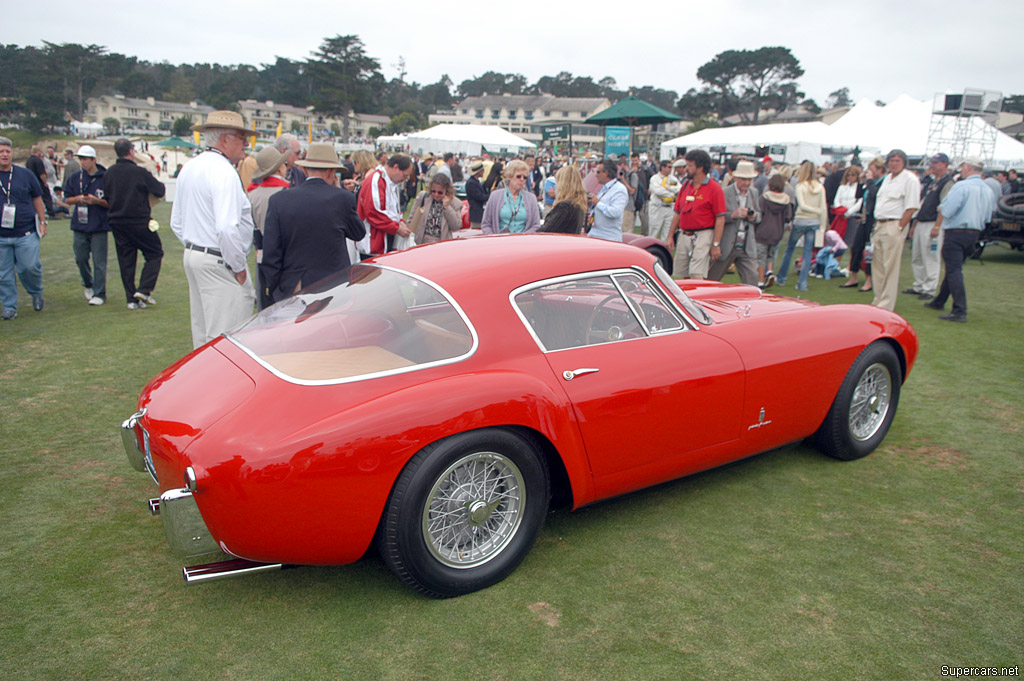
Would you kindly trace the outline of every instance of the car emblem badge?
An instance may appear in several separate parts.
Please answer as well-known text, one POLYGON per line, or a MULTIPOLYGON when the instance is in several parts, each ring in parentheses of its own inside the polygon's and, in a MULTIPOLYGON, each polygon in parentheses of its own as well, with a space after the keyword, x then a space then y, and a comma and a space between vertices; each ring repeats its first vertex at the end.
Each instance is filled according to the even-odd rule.
POLYGON ((768 425, 773 422, 770 420, 765 421, 765 410, 762 406, 759 413, 759 418, 758 422, 752 425, 748 426, 748 430, 752 430, 758 428, 768 425))

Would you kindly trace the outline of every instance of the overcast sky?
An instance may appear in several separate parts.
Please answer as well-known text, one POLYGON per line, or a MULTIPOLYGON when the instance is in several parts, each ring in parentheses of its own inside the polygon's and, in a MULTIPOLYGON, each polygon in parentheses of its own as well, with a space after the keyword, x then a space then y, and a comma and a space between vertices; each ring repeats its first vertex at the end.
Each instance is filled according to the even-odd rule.
POLYGON ((1024 93, 1020 69, 1024 52, 1019 35, 1024 23, 1024 3, 1007 0, 978 4, 912 0, 799 1, 639 2, 560 0, 553 2, 440 2, 436 0, 343 3, 326 0, 275 2, 220 0, 205 6, 177 2, 101 5, 58 0, 39 5, 28 2, 8 3, 3 12, 0 43, 41 46, 43 41, 102 45, 109 50, 153 62, 247 64, 273 63, 278 55, 294 60, 307 59, 326 37, 357 34, 388 79, 397 77, 399 56, 406 58, 407 80, 429 85, 446 72, 456 84, 490 70, 524 75, 530 83, 563 70, 595 79, 612 76, 620 89, 646 85, 683 92, 699 85, 695 71, 722 50, 788 46, 806 72, 798 85, 822 106, 831 91, 848 86, 852 98, 891 101, 902 93, 927 101, 937 92, 979 88, 1001 90, 1004 95, 1024 93))

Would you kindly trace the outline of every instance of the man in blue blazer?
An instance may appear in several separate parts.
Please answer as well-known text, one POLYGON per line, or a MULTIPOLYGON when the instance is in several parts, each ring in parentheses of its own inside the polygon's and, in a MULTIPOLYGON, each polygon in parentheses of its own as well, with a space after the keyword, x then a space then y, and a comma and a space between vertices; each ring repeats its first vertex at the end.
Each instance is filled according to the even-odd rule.
POLYGON ((350 266, 347 238, 357 242, 365 236, 365 226, 357 215, 355 195, 339 187, 336 172, 343 165, 330 143, 314 143, 309 145, 305 160, 296 162, 307 172, 307 180, 296 187, 276 193, 269 200, 264 232, 262 265, 266 274, 268 287, 275 302, 287 298, 302 288, 350 266))

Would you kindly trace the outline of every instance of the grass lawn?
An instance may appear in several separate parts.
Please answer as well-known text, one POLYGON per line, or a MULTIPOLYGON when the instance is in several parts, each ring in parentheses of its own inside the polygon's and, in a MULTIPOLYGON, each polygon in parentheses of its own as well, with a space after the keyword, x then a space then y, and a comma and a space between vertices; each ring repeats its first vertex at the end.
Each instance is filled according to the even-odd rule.
MULTIPOLYGON (((531 555, 509 579, 485 591, 444 602, 424 599, 399 583, 375 556, 341 568, 303 568, 186 587, 159 523, 144 506, 155 489, 147 475, 129 469, 117 431, 147 380, 191 349, 181 247, 167 228, 169 206, 157 208, 166 255, 153 309, 126 310, 111 240, 107 306, 90 308, 82 296, 66 221, 55 221, 43 245, 46 309, 36 314, 22 289, 18 319, 0 323, 0 585, 0 655, 3 679, 552 679, 937 679, 943 666, 1011 666, 1024 664, 1024 387, 1024 254, 993 246, 965 269, 970 301, 969 324, 946 324, 912 297, 901 295, 897 308, 919 331, 922 349, 888 438, 874 455, 842 464, 803 444, 782 448, 730 466, 570 513, 552 513, 531 555)), ((823 303, 868 302, 870 296, 813 278, 808 296, 823 303)), ((912 279, 907 252, 900 289, 912 279)))

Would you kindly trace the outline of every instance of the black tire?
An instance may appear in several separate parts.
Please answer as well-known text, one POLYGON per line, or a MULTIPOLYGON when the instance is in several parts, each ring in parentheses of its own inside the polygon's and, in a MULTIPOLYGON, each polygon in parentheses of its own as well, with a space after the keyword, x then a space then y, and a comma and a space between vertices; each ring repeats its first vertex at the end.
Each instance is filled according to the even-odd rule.
POLYGON ((647 246, 646 250, 653 255, 658 258, 659 262, 664 270, 671 275, 673 268, 673 260, 670 253, 665 248, 655 245, 647 246))
POLYGON ((828 413, 815 435, 816 444, 825 453, 840 460, 855 460, 868 455, 880 444, 886 435, 896 412, 902 383, 901 366, 895 350, 886 342, 878 341, 866 347, 853 363, 844 379, 828 413))
POLYGON ((520 564, 530 550, 542 526, 549 502, 549 478, 545 460, 530 442, 505 429, 484 429, 455 435, 424 448, 409 461, 395 483, 386 506, 378 540, 380 552, 386 564, 401 580, 421 593, 436 598, 452 597, 483 589, 504 579, 520 564))

